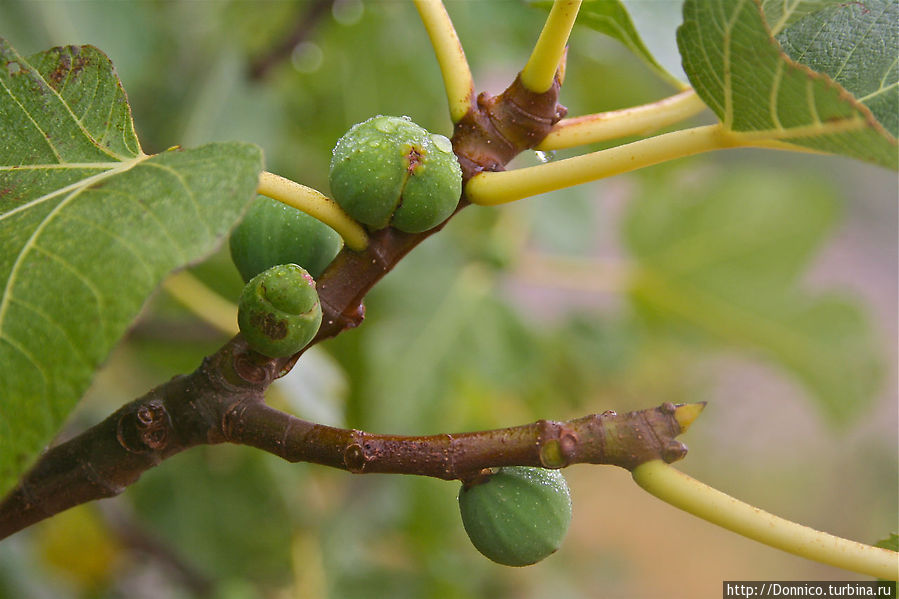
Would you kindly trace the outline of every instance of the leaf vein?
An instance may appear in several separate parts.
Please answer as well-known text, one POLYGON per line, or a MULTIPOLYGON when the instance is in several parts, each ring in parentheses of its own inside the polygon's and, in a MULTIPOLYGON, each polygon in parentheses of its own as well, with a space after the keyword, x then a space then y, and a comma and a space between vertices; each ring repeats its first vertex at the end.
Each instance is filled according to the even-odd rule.
POLYGON ((79 357, 84 364, 92 367, 92 364, 88 356, 80 345, 75 342, 61 323, 52 317, 46 312, 32 303, 13 297, 10 301, 35 314, 52 326, 60 331, 62 335, 73 349, 73 354, 79 357))
MULTIPOLYGON (((83 278, 77 270, 61 258, 50 253, 36 245, 37 239, 45 228, 66 205, 79 195, 83 188, 74 191, 61 201, 34 230, 15 258, 4 288, 3 296, 0 300, 0 334, 2 332, 9 303, 15 283, 22 268, 22 264, 26 255, 33 249, 39 250, 51 257, 57 259, 64 265, 71 269, 79 280, 83 278)), ((97 296, 94 286, 87 283, 88 288, 97 296)), ((0 217, 5 217, 18 210, 18 208, 5 214, 0 217)), ((98 305, 103 305, 98 295, 98 305)), ((100 323, 103 324, 101 311, 100 323)))
POLYGON ((126 239, 95 222, 79 216, 71 215, 66 215, 64 218, 68 220, 77 221, 85 224, 92 228, 105 234, 127 250, 144 269, 147 275, 147 279, 151 284, 154 279, 154 271, 139 252, 126 239))
POLYGON ((0 341, 4 341, 11 347, 22 355, 33 365, 40 375, 43 380, 44 388, 48 387, 51 380, 47 372, 39 361, 29 352, 14 339, 8 335, 3 334, 0 330, 0 341))
POLYGON ((2 85, 4 90, 11 99, 21 110, 32 124, 36 130, 40 132, 42 137, 54 155, 59 160, 60 164, 65 162, 60 154, 50 140, 49 135, 44 131, 26 108, 19 102, 17 98, 7 86, 0 79, 0 85, 2 85))
POLYGON ((207 231, 207 234, 211 237, 215 236, 208 223, 203 217, 194 192, 184 179, 182 175, 177 170, 166 165, 148 161, 145 165, 163 170, 169 173, 176 178, 179 184, 183 187, 197 214, 198 218, 203 224, 207 231))
MULTIPOLYGON (((84 276, 75 266, 70 263, 63 257, 47 248, 39 246, 36 241, 31 247, 35 251, 41 253, 62 265, 65 269, 69 271, 88 289, 95 298, 97 306, 98 316, 101 332, 105 335, 106 324, 103 317, 103 310, 102 308, 104 303, 102 293, 93 283, 89 278, 84 276)), ((11 290, 10 292, 10 300, 13 299, 11 290)))
POLYGON ((771 92, 769 98, 770 105, 769 110, 770 116, 775 130, 784 131, 779 117, 778 108, 778 99, 780 87, 783 77, 785 65, 785 61, 778 61, 772 83, 771 92))
MULTIPOLYGON (((102 180, 127 171, 149 157, 145 155, 141 155, 125 162, 114 163, 117 165, 103 172, 86 178, 33 199, 7 212, 0 215, 0 222, 14 214, 35 206, 43 202, 69 192, 79 192, 102 180)), ((0 304, 0 315, 2 315, 2 304, 0 304)))
POLYGON ((857 50, 863 45, 862 42, 868 38, 868 36, 877 24, 881 17, 883 17, 887 9, 885 4, 883 9, 877 17, 873 19, 869 26, 864 33, 857 37, 857 43, 855 43, 850 51, 846 56, 843 62, 832 78, 836 80, 843 71, 857 50))
POLYGON ((117 154, 101 144, 90 132, 88 132, 82 123, 72 111, 71 107, 60 94, 57 90, 52 87, 38 71, 29 65, 29 67, 36 76, 39 77, 48 90, 56 96, 64 108, 72 118, 73 121, 88 140, 103 153, 113 158, 124 161, 134 158, 134 156, 122 155, 117 154))

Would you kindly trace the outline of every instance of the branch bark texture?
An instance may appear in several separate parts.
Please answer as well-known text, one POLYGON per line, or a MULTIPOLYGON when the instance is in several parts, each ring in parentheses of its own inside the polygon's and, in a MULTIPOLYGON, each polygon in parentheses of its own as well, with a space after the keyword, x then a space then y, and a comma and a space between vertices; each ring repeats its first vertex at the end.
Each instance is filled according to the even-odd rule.
POLYGON ((542 420, 521 426, 488 431, 424 436, 399 436, 335 428, 308 422, 267 406, 262 398, 266 389, 281 373, 276 368, 259 366, 255 381, 244 380, 234 367, 253 353, 239 336, 208 358, 193 374, 176 377, 119 409, 105 420, 72 439, 48 450, 0 505, 0 539, 75 505, 117 495, 140 478, 142 473, 179 452, 198 445, 228 442, 253 446, 292 462, 312 462, 356 473, 390 473, 429 476, 447 480, 475 478, 484 468, 513 465, 559 468, 576 463, 609 464, 631 469, 649 460, 679 461, 688 449, 676 439, 698 413, 697 405, 676 406, 672 404, 625 414, 606 412, 563 422, 542 420))

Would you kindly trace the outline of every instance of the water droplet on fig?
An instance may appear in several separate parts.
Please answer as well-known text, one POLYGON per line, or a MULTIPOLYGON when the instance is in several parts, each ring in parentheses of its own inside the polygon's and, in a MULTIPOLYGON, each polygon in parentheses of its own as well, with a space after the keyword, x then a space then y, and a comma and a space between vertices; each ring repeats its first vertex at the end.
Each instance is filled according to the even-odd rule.
POLYGON ((436 134, 432 134, 431 138, 438 150, 448 153, 452 153, 453 150, 451 141, 446 137, 442 135, 436 134))
POLYGON ((375 122, 374 127, 379 131, 386 133, 392 133, 396 131, 396 124, 390 120, 386 119, 382 119, 375 122))

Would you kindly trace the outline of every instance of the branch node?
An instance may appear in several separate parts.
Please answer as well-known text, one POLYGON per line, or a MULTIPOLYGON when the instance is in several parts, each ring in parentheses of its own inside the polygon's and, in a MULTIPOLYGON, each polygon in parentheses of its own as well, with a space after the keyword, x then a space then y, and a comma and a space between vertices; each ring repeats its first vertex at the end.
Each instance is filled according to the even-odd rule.
POLYGON ((363 447, 358 443, 353 443, 348 446, 344 452, 344 462, 348 471, 356 474, 364 472, 365 467, 367 460, 363 447))
POLYGON ((670 439, 662 450, 661 455, 662 459, 667 463, 672 463, 681 460, 686 456, 688 449, 685 444, 675 439, 670 439))
POLYGON ((539 450, 538 456, 541 464, 544 468, 557 469, 562 468, 570 464, 576 453, 579 439, 575 431, 563 423, 553 421, 539 420, 537 424, 540 430, 538 438, 539 450))
POLYGON ((274 378, 273 374, 270 372, 273 362, 269 359, 248 348, 244 351, 236 351, 233 358, 233 370, 242 380, 253 385, 263 385, 274 378))
POLYGON ((221 419, 221 430, 225 440, 233 443, 235 439, 240 439, 243 428, 244 414, 252 400, 248 399, 236 402, 223 412, 221 419))
POLYGON ((122 447, 132 453, 145 453, 163 450, 167 444, 172 425, 170 417, 161 399, 152 399, 122 413, 119 418, 116 433, 117 440, 122 447))
POLYGON ((518 76, 512 83, 500 96, 493 96, 485 92, 478 95, 475 108, 467 113, 456 125, 453 137, 453 146, 462 167, 464 182, 483 171, 502 171, 505 165, 518 154, 539 144, 549 133, 552 127, 567 113, 567 108, 557 103, 560 86, 558 76, 546 92, 537 94, 526 89, 518 76))

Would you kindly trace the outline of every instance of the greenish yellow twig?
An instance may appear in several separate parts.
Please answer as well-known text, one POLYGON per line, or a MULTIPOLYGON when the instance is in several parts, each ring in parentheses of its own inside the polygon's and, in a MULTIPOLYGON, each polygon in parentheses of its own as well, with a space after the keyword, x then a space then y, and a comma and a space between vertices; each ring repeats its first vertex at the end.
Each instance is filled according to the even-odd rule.
POLYGON ((237 306, 212 290, 188 271, 180 271, 167 278, 162 285, 166 292, 198 317, 222 332, 232 336, 237 334, 238 330, 237 321, 237 306))
POLYGON ((365 249, 368 244, 368 236, 364 228, 343 211, 340 206, 320 192, 269 172, 265 171, 260 175, 257 193, 282 202, 304 212, 326 224, 336 231, 342 237, 349 248, 358 251, 365 249))
POLYGON ((581 4, 581 0, 555 0, 543 29, 527 62, 520 75, 521 81, 525 88, 535 93, 543 93, 550 89, 563 56, 570 33, 575 21, 581 4))
POLYGON ((874 577, 896 580, 899 573, 899 553, 840 538, 781 518, 733 498, 694 479, 658 459, 636 467, 632 473, 634 480, 649 493, 678 508, 717 525, 762 543, 805 558, 874 577))
POLYGON ((470 179, 465 188, 465 196, 473 203, 483 205, 497 205, 627 172, 674 159, 709 151, 747 145, 739 137, 725 130, 720 124, 716 124, 673 132, 588 154, 526 168, 499 172, 483 172, 470 179))
POLYGON ((565 119, 556 124, 550 133, 535 149, 545 151, 561 149, 635 135, 644 135, 661 128, 682 121, 704 110, 706 106, 691 88, 682 92, 655 102, 624 109, 565 119))
POLYGON ((452 22, 441 0, 414 0, 427 33, 432 43, 442 74, 449 105, 450 115, 453 123, 458 123, 471 108, 474 91, 472 75, 463 49, 452 22))

